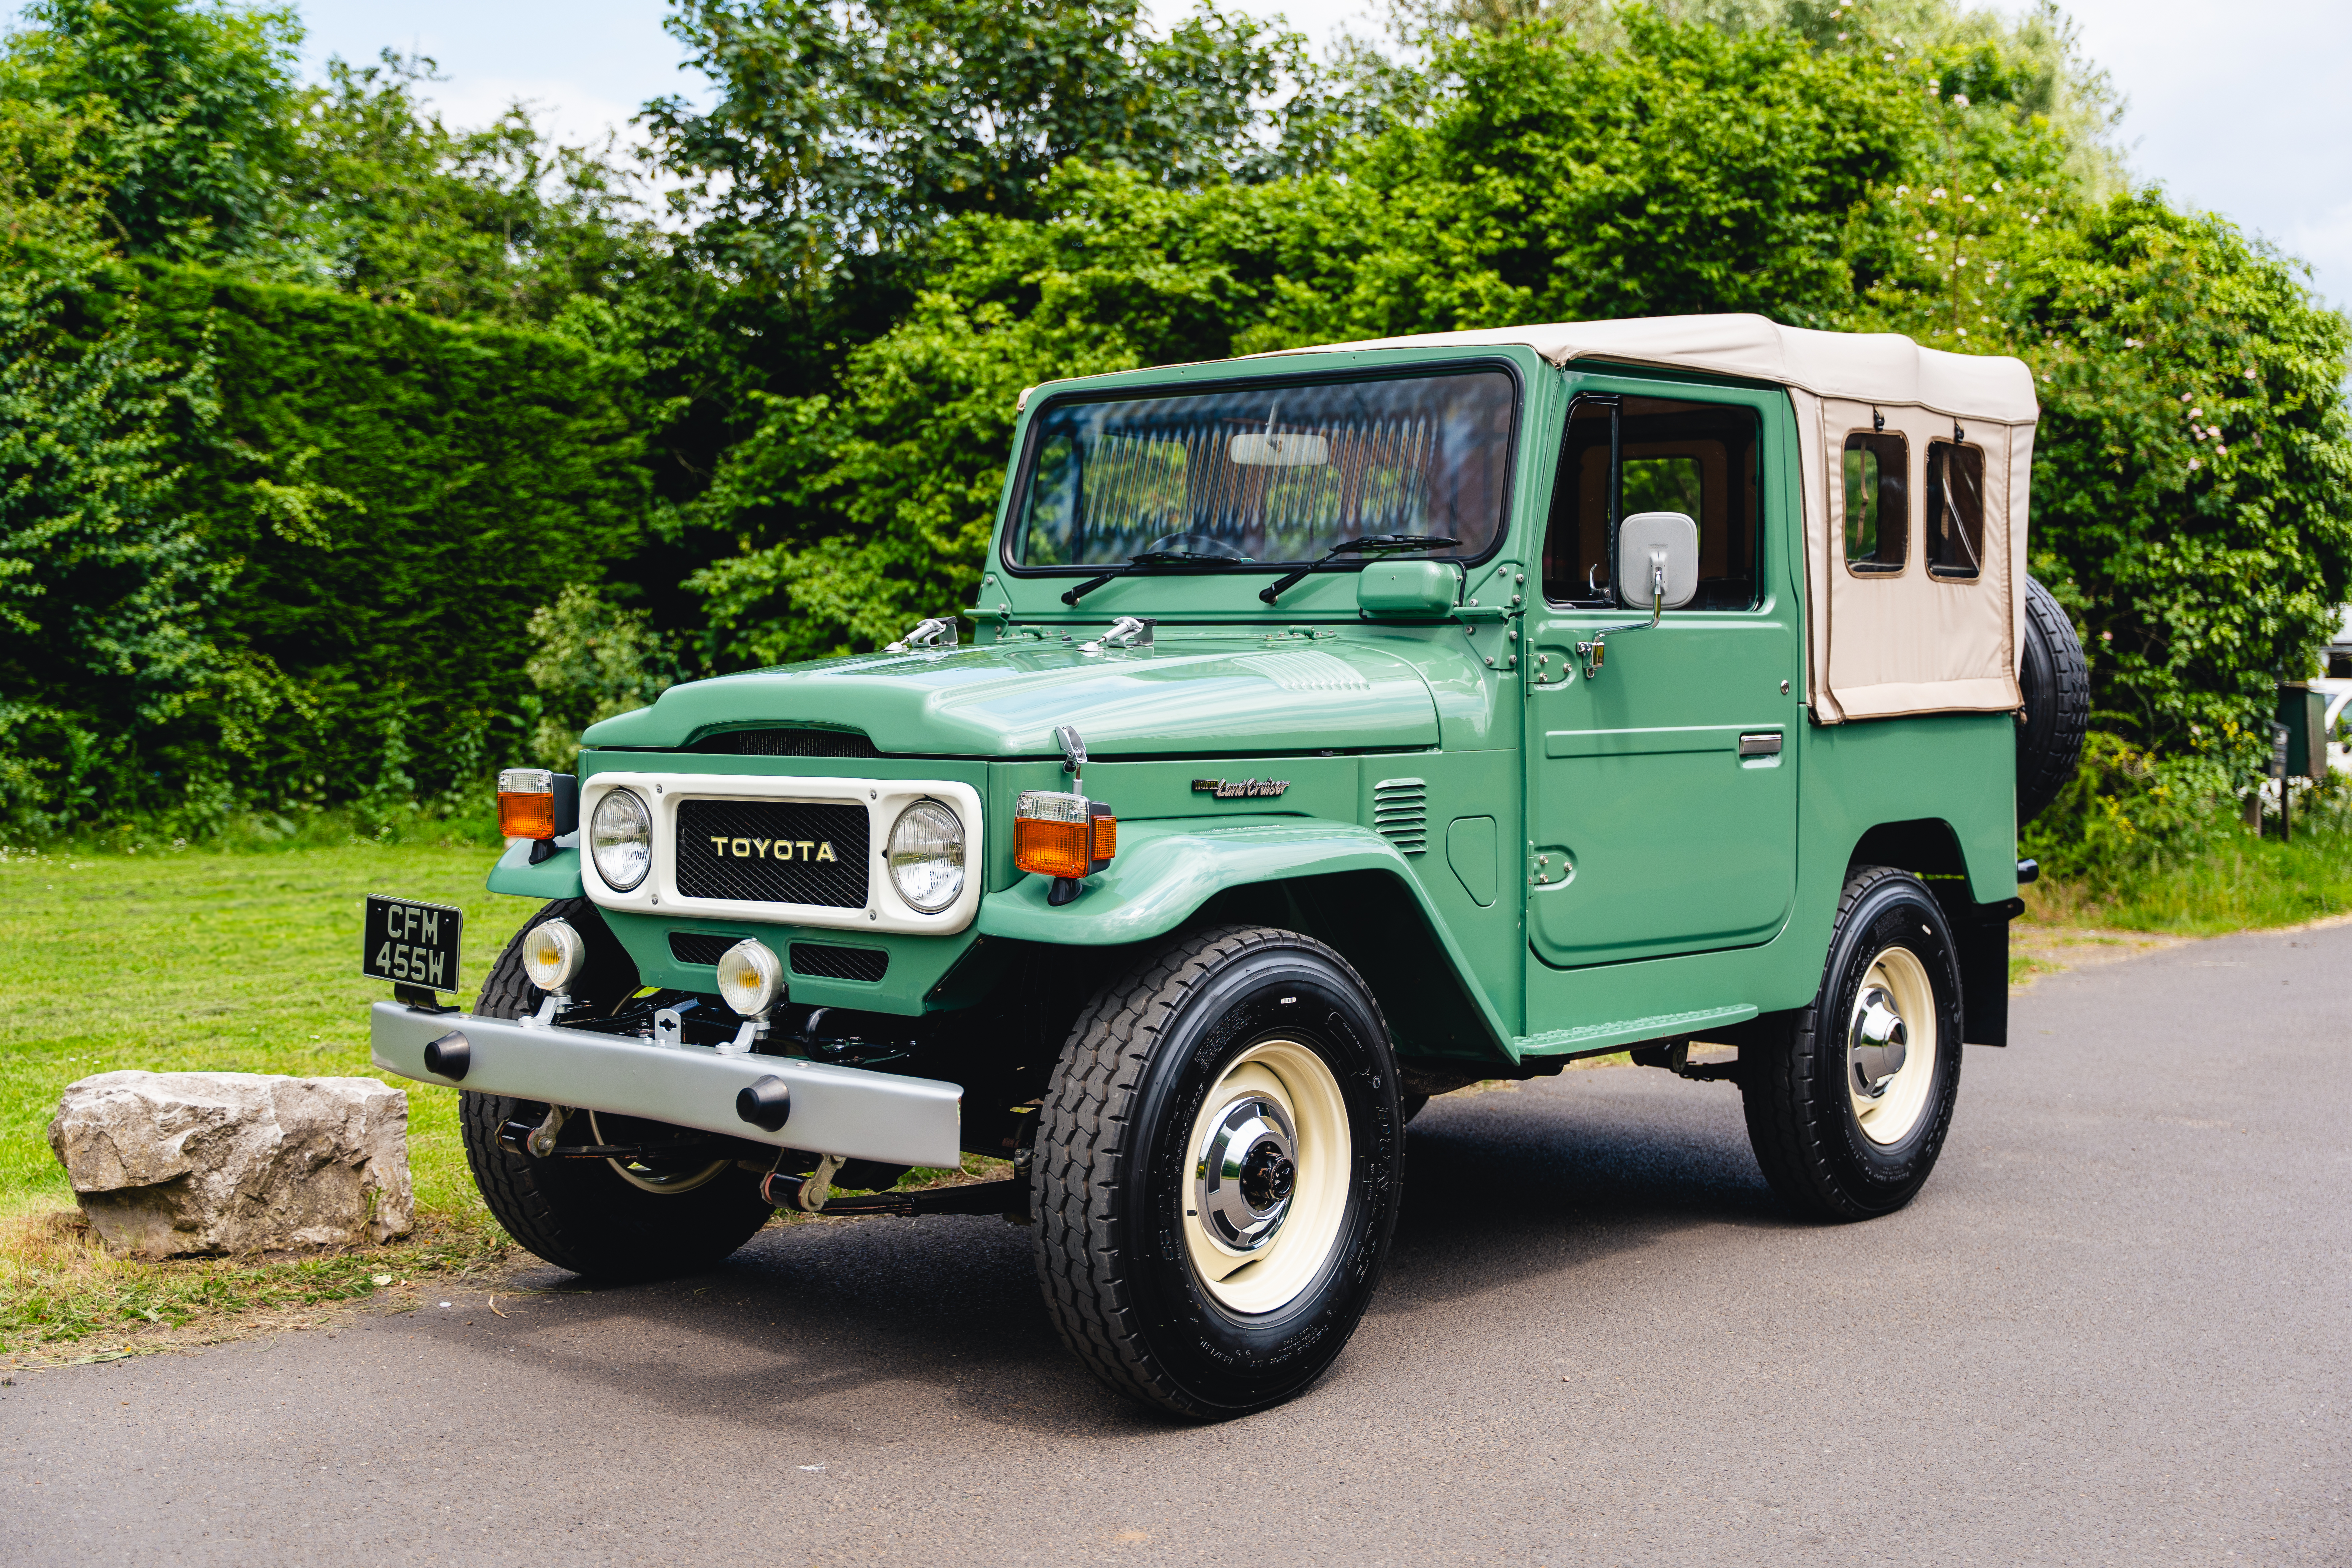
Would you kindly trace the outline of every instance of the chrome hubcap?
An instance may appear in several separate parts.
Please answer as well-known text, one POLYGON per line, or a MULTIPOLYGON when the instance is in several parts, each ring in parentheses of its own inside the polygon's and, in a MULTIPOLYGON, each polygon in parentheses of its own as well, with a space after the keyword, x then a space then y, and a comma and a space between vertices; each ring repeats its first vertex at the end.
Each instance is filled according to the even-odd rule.
POLYGON ((1205 1138, 1195 1157, 1194 1207, 1212 1238, 1222 1247, 1238 1254, 1253 1253, 1271 1243, 1288 1213, 1297 1179, 1297 1138, 1287 1115, 1269 1098, 1250 1093, 1232 1102, 1212 1120, 1205 1138))
POLYGON ((1849 1058, 1854 1093, 1874 1100, 1883 1098, 1894 1079, 1902 1069, 1908 1056, 1908 1029, 1890 992, 1882 986, 1868 986, 1858 999, 1850 1032, 1849 1058))

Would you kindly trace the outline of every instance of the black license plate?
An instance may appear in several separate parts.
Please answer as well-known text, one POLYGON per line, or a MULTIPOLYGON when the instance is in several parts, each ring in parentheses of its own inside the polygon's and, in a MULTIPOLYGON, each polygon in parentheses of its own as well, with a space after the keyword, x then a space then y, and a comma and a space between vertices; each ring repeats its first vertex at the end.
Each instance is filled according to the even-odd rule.
POLYGON ((453 992, 459 988, 459 960, 462 911, 454 907, 369 894, 365 901, 362 973, 374 980, 453 992))

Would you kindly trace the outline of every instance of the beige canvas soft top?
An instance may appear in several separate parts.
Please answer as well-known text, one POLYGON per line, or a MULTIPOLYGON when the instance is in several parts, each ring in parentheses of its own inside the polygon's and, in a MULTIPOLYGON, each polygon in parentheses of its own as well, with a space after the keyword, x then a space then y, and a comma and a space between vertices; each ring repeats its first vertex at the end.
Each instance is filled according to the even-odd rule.
POLYGON ((2029 368, 2015 357, 1966 355, 1923 348, 1903 334, 1836 333, 1780 326, 1757 314, 1728 314, 1559 323, 1379 339, 1287 352, 1339 352, 1408 347, 1526 346, 1563 370, 1575 359, 1704 372, 1784 386, 1798 420, 1807 553, 1805 578, 1810 613, 1809 701, 1821 722, 1937 711, 2005 711, 2020 707, 2016 652, 2023 636, 2029 481, 2037 404, 2029 368), (1846 564, 1843 455, 1851 434, 1902 435, 1907 453, 1908 542, 1902 571, 1858 574, 1846 564), (1983 461, 1982 563, 1973 578, 1932 574, 1927 565, 1925 502, 1929 445, 1948 442, 1979 449, 1983 461))

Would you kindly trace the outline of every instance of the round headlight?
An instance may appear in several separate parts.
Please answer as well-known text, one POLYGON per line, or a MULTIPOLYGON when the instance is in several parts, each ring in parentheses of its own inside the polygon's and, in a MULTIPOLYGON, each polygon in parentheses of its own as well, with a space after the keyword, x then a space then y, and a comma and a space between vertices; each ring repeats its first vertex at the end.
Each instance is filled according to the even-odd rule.
POLYGON ((554 995, 567 993, 572 981, 577 977, 586 958, 584 942, 574 928, 560 918, 541 922, 527 932, 522 942, 523 963, 531 983, 541 991, 554 995))
POLYGON ((891 879, 899 896, 911 907, 924 913, 938 913, 956 901, 965 883, 965 845, 962 826, 952 811, 940 802, 925 800, 908 806, 897 819, 888 837, 887 858, 891 879))
POLYGON ((782 990, 782 967, 775 952, 755 939, 747 939, 726 950, 717 964, 717 984, 723 1000, 740 1016, 756 1018, 764 1016, 773 1005, 782 990))
POLYGON ((600 877, 614 891, 629 892, 645 880, 651 864, 652 829, 650 815, 643 801, 634 793, 622 787, 605 794, 593 811, 590 832, 592 857, 600 877))

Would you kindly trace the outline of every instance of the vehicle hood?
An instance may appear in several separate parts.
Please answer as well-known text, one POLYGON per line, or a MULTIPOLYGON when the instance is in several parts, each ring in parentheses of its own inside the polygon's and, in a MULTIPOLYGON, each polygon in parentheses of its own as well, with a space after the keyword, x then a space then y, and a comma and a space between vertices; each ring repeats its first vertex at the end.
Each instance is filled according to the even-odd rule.
POLYGON ((709 731, 797 722, 860 729, 885 753, 999 758, 1057 756, 1055 726, 1075 725, 1094 757, 1149 756, 1436 745, 1440 735, 1435 699, 1414 666, 1379 648, 1340 640, 1274 646, 1254 637, 1187 641, 1089 655, 1067 644, 996 645, 951 650, 862 656, 740 673, 672 688, 651 707, 595 724, 583 739, 589 748, 678 749, 709 731))

